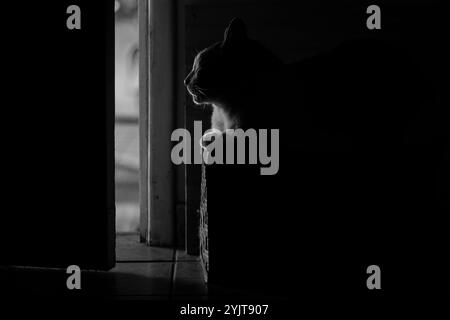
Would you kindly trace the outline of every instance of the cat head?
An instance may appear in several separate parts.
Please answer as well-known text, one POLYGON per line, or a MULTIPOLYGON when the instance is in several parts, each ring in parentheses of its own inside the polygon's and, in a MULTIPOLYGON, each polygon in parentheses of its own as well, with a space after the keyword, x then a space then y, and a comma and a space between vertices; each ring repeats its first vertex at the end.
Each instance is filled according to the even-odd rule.
POLYGON ((242 20, 234 18, 224 32, 224 37, 222 41, 214 44, 198 53, 194 60, 192 71, 189 73, 184 82, 195 104, 215 104, 226 103, 234 99, 238 99, 254 88, 257 82, 263 80, 270 70, 279 66, 282 63, 274 55, 260 44, 247 36, 246 26, 242 20))

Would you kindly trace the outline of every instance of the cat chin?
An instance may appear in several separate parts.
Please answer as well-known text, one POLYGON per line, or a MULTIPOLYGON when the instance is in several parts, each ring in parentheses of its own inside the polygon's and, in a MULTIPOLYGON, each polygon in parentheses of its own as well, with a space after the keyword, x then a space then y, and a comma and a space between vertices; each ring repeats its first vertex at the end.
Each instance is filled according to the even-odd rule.
POLYGON ((195 95, 192 95, 193 102, 197 105, 202 105, 211 104, 210 102, 195 95))
POLYGON ((194 93, 188 88, 188 91, 190 94, 194 103, 197 105, 209 104, 208 103, 208 101, 207 103, 203 97, 203 99, 196 94, 194 93))
POLYGON ((203 101, 202 101, 196 97, 194 95, 193 98, 193 102, 197 105, 202 105, 207 103, 203 101))

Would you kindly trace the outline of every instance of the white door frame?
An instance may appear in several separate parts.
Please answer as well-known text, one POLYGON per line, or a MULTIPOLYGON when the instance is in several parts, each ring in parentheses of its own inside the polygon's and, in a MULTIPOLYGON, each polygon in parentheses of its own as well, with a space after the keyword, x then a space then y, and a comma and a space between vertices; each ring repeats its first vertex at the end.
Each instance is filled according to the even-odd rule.
POLYGON ((176 56, 175 52, 176 20, 176 0, 139 0, 139 42, 140 50, 139 83, 140 169, 140 236, 142 241, 155 246, 173 246, 175 235, 175 171, 170 157, 172 145, 171 134, 174 128, 176 102, 176 56))

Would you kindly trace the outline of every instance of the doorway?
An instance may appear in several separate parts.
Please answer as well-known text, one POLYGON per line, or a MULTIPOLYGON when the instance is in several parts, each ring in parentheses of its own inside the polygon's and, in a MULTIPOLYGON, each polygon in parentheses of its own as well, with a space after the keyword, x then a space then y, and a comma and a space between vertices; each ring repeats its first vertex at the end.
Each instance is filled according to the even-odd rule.
POLYGON ((130 234, 139 233, 139 113, 139 40, 138 15, 138 5, 137 0, 115 0, 115 7, 115 186, 116 208, 116 234, 130 234))
POLYGON ((176 55, 175 51, 176 1, 128 0, 117 0, 115 4, 116 16, 115 22, 116 38, 115 105, 115 152, 116 234, 136 234, 140 242, 144 242, 148 245, 169 247, 175 244, 175 210, 176 202, 174 191, 175 169, 170 157, 172 145, 171 136, 178 115, 174 113, 178 102, 176 92, 176 55))

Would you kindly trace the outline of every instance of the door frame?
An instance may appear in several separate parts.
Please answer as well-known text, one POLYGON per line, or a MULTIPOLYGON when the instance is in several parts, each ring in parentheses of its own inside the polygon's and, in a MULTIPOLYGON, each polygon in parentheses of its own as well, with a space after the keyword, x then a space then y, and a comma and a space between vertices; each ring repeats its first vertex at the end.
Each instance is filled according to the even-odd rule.
POLYGON ((171 135, 175 125, 175 112, 177 103, 176 58, 176 12, 177 0, 139 0, 139 91, 140 185, 140 241, 153 246, 173 246, 175 242, 175 209, 176 205, 175 196, 175 169, 170 157, 172 145, 171 135))

